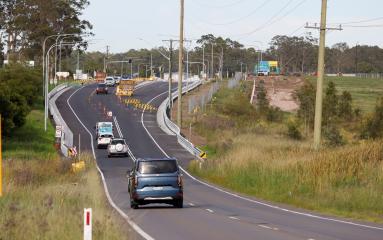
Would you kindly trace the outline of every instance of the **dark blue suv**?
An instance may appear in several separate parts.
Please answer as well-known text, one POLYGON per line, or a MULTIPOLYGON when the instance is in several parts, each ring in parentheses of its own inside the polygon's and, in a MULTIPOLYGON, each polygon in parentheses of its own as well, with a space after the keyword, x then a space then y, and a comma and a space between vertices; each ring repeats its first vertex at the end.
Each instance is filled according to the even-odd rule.
POLYGON ((179 208, 183 208, 183 187, 182 176, 176 159, 168 158, 162 159, 137 159, 134 164, 134 168, 128 172, 129 184, 128 188, 130 195, 130 200, 131 208, 136 209, 140 205, 155 203, 162 203, 171 204, 175 207, 179 208))

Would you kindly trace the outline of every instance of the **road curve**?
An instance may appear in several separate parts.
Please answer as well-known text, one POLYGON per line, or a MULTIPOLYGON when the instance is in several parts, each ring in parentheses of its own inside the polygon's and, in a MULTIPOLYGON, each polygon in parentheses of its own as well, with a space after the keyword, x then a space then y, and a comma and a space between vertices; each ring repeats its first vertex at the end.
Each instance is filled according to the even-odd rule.
MULTIPOLYGON (((298 239, 333 240, 337 239, 352 240, 368 239, 373 240, 383 240, 383 226, 375 224, 359 222, 326 216, 298 209, 284 207, 231 193, 200 181, 185 173, 184 178, 184 209, 178 209, 160 205, 144 206, 137 210, 130 209, 129 195, 127 190, 126 171, 132 167, 132 158, 107 158, 106 150, 94 149, 98 165, 103 174, 112 202, 138 227, 135 238, 160 239, 243 239, 281 240, 298 239)), ((81 135, 81 150, 92 151, 92 144, 95 149, 94 135, 90 136, 89 132, 94 133, 93 128, 98 121, 116 121, 120 127, 120 131, 116 131, 115 135, 123 135, 126 139, 134 157, 162 157, 169 156, 176 157, 185 170, 189 163, 194 158, 179 145, 174 136, 167 136, 158 126, 156 120, 156 113, 149 113, 127 107, 113 94, 105 95, 94 95, 95 85, 89 85, 84 87, 70 90, 64 93, 56 102, 60 112, 75 136, 81 135), (112 111, 115 118, 110 119, 105 115, 107 111, 112 111)), ((158 107, 166 97, 167 83, 163 82, 155 82, 142 87, 136 91, 135 97, 145 103, 149 102, 158 107)), ((78 147, 78 140, 76 136, 73 143, 78 147)))

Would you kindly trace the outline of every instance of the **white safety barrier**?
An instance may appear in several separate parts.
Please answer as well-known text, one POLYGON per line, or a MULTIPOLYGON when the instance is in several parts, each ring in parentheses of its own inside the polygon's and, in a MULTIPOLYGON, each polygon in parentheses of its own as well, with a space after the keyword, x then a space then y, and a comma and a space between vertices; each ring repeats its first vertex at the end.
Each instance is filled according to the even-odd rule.
MULTIPOLYGON (((178 142, 182 147, 195 156, 201 161, 204 161, 204 159, 200 158, 201 150, 194 146, 195 145, 181 135, 181 131, 179 127, 169 119, 168 113, 169 105, 169 97, 159 106, 157 114, 157 121, 160 127, 163 131, 169 135, 176 135, 178 142)), ((196 88, 202 84, 202 80, 198 80, 190 84, 182 89, 183 94, 196 88)), ((178 98, 178 92, 172 92, 172 99, 173 101, 178 98)))
POLYGON ((52 116, 56 126, 62 126, 61 144, 60 148, 62 153, 65 157, 68 157, 68 149, 72 148, 73 146, 73 134, 72 132, 63 119, 56 105, 56 101, 65 91, 69 90, 69 84, 61 84, 49 92, 48 96, 49 100, 49 111, 52 116))

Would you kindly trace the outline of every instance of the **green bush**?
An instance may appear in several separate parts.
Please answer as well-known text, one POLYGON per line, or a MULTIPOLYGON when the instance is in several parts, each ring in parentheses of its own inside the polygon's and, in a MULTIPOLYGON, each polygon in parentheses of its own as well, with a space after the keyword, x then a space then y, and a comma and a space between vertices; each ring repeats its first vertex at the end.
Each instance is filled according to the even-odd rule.
POLYGON ((339 129, 334 125, 333 124, 326 126, 326 127, 324 131, 325 144, 330 147, 336 147, 341 146, 345 144, 345 141, 340 133, 339 129))
POLYGON ((302 138, 302 136, 299 130, 299 124, 296 120, 292 119, 289 119, 287 123, 287 136, 292 139, 299 140, 303 139, 302 138))
POLYGON ((375 112, 370 116, 367 117, 362 127, 360 137, 363 139, 375 139, 383 137, 383 96, 378 102, 375 108, 375 112))
POLYGON ((24 67, 20 65, 12 65, 0 70, 0 114, 2 115, 3 131, 5 135, 10 135, 13 129, 20 127, 25 123, 25 118, 32 108, 34 106, 39 103, 39 96, 41 95, 42 83, 40 74, 37 70, 24 67))

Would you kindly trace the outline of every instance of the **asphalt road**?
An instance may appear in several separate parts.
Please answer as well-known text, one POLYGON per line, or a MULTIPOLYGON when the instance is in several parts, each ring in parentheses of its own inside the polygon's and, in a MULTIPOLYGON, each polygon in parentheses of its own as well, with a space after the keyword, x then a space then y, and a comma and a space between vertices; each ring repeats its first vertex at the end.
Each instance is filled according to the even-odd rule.
MULTIPOLYGON (((151 113, 127 107, 113 94, 105 95, 94 95, 95 85, 90 85, 82 88, 66 91, 57 101, 57 105, 64 119, 75 135, 74 144, 78 146, 78 135, 81 135, 81 151, 91 151, 93 146, 98 165, 104 175, 106 184, 111 198, 116 206, 135 224, 137 232, 133 234, 132 239, 139 239, 144 238, 138 232, 155 239, 242 239, 285 240, 294 239, 336 240, 340 239, 349 240, 383 240, 383 226, 370 223, 359 222, 321 215, 303 210, 243 197, 202 182, 186 173, 184 175, 184 209, 176 209, 166 205, 152 205, 144 206, 137 210, 130 209, 129 195, 127 188, 126 171, 132 167, 132 158, 114 158, 108 159, 106 149, 96 149, 93 128, 98 121, 117 121, 122 131, 115 131, 115 136, 124 135, 135 158, 172 156, 177 158, 185 170, 189 162, 194 158, 177 143, 175 137, 166 135, 157 125, 155 112, 151 113), (107 118, 107 111, 112 111, 114 118, 107 118)), ((150 101, 157 108, 166 97, 168 85, 164 82, 154 82, 137 90, 135 97, 145 103, 150 101)))

